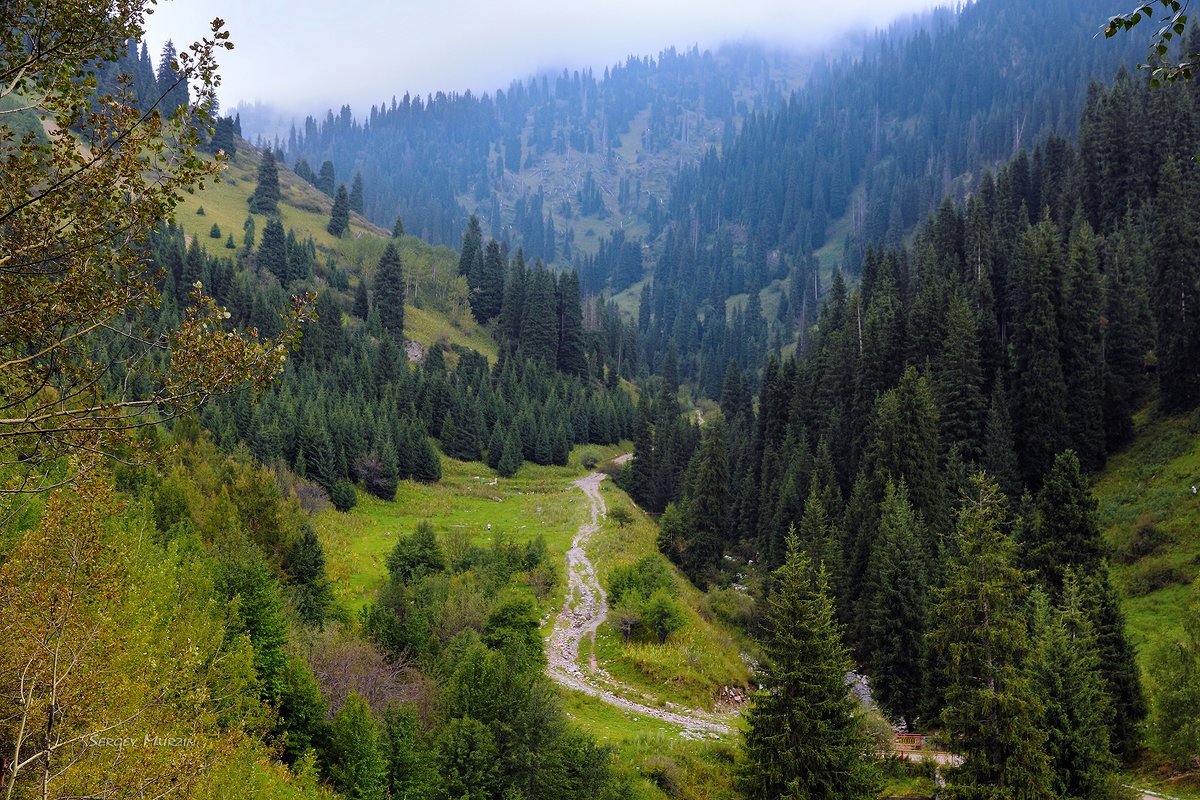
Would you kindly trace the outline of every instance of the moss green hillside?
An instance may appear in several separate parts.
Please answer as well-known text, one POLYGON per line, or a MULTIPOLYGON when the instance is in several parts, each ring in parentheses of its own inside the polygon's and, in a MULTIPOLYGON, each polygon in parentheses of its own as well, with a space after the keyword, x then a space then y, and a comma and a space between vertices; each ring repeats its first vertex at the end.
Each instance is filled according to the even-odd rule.
MULTIPOLYGON (((466 312, 453 319, 446 300, 448 283, 458 274, 458 255, 447 247, 433 247, 416 238, 405 236, 397 241, 410 290, 406 307, 406 336, 427 347, 436 343, 465 346, 494 359, 498 351, 489 333, 466 312)), ((325 265, 331 258, 342 269, 350 271, 352 288, 362 279, 371 280, 380 257, 390 238, 390 232, 353 213, 349 231, 341 238, 334 237, 326 230, 333 200, 280 164, 279 175, 281 192, 280 219, 285 229, 292 229, 300 240, 312 238, 317 250, 317 281, 323 282, 325 265)), ((208 182, 193 194, 183 196, 174 220, 189 238, 196 237, 212 254, 233 254, 225 248, 226 237, 232 234, 238 253, 242 251, 246 217, 253 216, 257 242, 269 219, 265 215, 249 213, 248 199, 254 192, 261 152, 244 142, 240 142, 235 160, 228 163, 219 180, 208 182), (209 237, 214 223, 220 228, 220 239, 209 237)))

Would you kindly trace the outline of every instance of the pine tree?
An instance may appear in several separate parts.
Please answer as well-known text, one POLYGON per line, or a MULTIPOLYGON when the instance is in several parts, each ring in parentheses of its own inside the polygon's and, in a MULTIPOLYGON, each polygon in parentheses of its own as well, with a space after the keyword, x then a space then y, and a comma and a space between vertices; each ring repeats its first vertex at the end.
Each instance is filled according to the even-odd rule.
POLYGON ((380 259, 374 282, 374 308, 378 311, 383 329, 389 333, 397 342, 402 342, 405 317, 405 285, 402 265, 399 253, 394 244, 389 242, 380 259))
POLYGON ((1106 453, 1104 414, 1104 355, 1102 321, 1103 302, 1096 237, 1079 210, 1073 223, 1068 246, 1067 270, 1064 280, 1060 327, 1062 339, 1062 364, 1068 396, 1069 445, 1075 450, 1084 469, 1092 472, 1103 466, 1106 453))
POLYGON ((437 453, 430 442, 423 425, 419 422, 410 426, 406 448, 410 461, 411 477, 415 480, 426 483, 435 483, 441 479, 441 464, 437 453))
POLYGON ((190 101, 188 83, 183 74, 178 68, 177 53, 172 41, 168 40, 165 44, 161 53, 156 82, 157 94, 150 101, 151 105, 160 96, 157 107, 161 116, 168 117, 172 115, 180 108, 186 109, 190 101))
MULTIPOLYGON (((934 529, 944 526, 947 513, 943 482, 937 463, 941 453, 937 410, 928 381, 910 366, 904 372, 897 388, 886 393, 877 400, 871 430, 871 438, 865 462, 875 485, 875 497, 881 498, 888 480, 897 481, 903 479, 908 487, 912 505, 934 529)), ((938 556, 936 544, 931 539, 924 544, 931 564, 938 556)))
POLYGON ((562 273, 558 282, 558 332, 557 369, 565 374, 582 377, 587 374, 587 364, 585 353, 582 310, 580 296, 579 274, 573 270, 562 273))
POLYGON ((1003 497, 994 481, 981 473, 971 478, 971 490, 958 513, 955 555, 948 566, 945 587, 936 591, 932 640, 949 673, 943 717, 950 740, 950 749, 964 758, 962 766, 951 775, 947 785, 954 796, 1032 798, 1051 797, 1049 760, 1045 751, 1046 733, 1037 726, 1043 712, 1026 673, 1029 645, 1023 606, 1026 590, 1021 572, 1014 565, 1014 546, 1003 530, 1005 515, 1003 497))
POLYGON ((357 213, 361 215, 364 213, 364 195, 363 182, 361 173, 356 173, 353 179, 348 199, 350 211, 357 213))
POLYGON ((1135 650, 1127 635, 1124 615, 1116 591, 1109 578, 1109 572, 1106 568, 1085 579, 1082 594, 1095 635, 1102 676, 1113 710, 1110 740, 1115 754, 1128 761, 1133 757, 1140 743, 1140 725, 1147 715, 1147 701, 1143 691, 1135 650))
POLYGON ((1108 781, 1117 764, 1110 751, 1109 735, 1112 707, 1100 674, 1101 667, 1090 622, 1082 607, 1078 583, 1068 575, 1058 608, 1052 609, 1048 597, 1040 591, 1034 592, 1032 605, 1032 670, 1035 690, 1044 707, 1043 724, 1048 736, 1046 745, 1051 764, 1055 796, 1066 798, 1102 798, 1107 796, 1108 781))
POLYGON ((717 418, 706 424, 701 445, 696 457, 694 474, 686 506, 689 513, 692 541, 689 551, 690 557, 686 565, 693 576, 716 564, 723 553, 728 526, 728 506, 729 472, 726 449, 726 431, 723 419, 717 418))
POLYGON ((459 262, 459 274, 467 278, 473 291, 478 285, 479 276, 473 272, 477 259, 482 259, 483 249, 481 225, 477 216, 473 214, 469 217, 467 226, 463 234, 459 262))
POLYGON ((993 391, 985 430, 982 466, 996 480, 999 487, 1007 497, 1014 500, 1021 495, 1022 488, 1016 451, 1013 436, 1013 428, 1002 376, 997 374, 993 387, 993 391))
POLYGON ((353 690, 333 720, 328 751, 328 770, 330 781, 337 790, 349 800, 385 800, 387 786, 387 766, 384 756, 384 745, 382 734, 366 702, 353 690))
POLYGON ((400 216, 397 216, 394 222, 391 234, 392 238, 399 238, 405 235, 404 225, 400 216))
POLYGON ((950 298, 946 314, 946 335, 934 367, 934 391, 939 402, 942 445, 948 449, 958 444, 965 459, 975 459, 981 451, 980 437, 986 413, 986 403, 982 391, 981 360, 975 317, 966 299, 959 293, 950 298))
POLYGON ((1133 417, 1145 384, 1146 355, 1153 347, 1153 320, 1150 312, 1149 295, 1144 243, 1137 229, 1127 222, 1124 228, 1109 237, 1105 249, 1105 316, 1107 321, 1104 343, 1104 418, 1107 448, 1111 451, 1128 442, 1134 436, 1133 417))
POLYGON ((482 262, 473 306, 477 311, 476 318, 485 323, 499 316, 502 310, 504 290, 505 264, 500 245, 496 240, 491 240, 482 255, 482 262))
POLYGON ((331 161, 327 160, 322 163, 317 176, 315 185, 317 189, 329 196, 333 197, 337 185, 334 167, 331 161))
POLYGON ((368 296, 368 292, 365 280, 360 280, 356 288, 352 314, 360 319, 365 321, 369 314, 370 310, 370 306, 368 296))
POLYGON ((523 450, 520 437, 514 426, 510 428, 505 438, 501 455, 496 467, 498 474, 503 477, 512 477, 523 464, 523 450))
POLYGON ((857 703, 844 678, 852 666, 835 619, 824 571, 813 568, 794 537, 788 540, 785 563, 775 574, 775 587, 768 599, 764 625, 766 633, 760 682, 763 688, 755 693, 747 710, 743 741, 744 760, 737 773, 737 784, 745 796, 767 800, 778 798, 874 798, 879 792, 868 746, 855 721, 857 703))
POLYGON ((904 721, 909 730, 913 729, 923 697, 929 598, 924 562, 921 556, 921 543, 925 538, 923 524, 909 504, 906 485, 889 482, 880 512, 879 528, 873 543, 867 575, 863 615, 867 618, 865 644, 873 696, 889 714, 904 721))
POLYGON ((1067 389, 1060 358, 1061 342, 1055 308, 1061 285, 1061 246, 1058 228, 1047 217, 1038 226, 1028 228, 1018 244, 1017 259, 1021 267, 1018 277, 1020 297, 1016 304, 1012 348, 1014 354, 1011 404, 1023 480, 1031 487, 1040 486, 1042 477, 1050 468, 1056 454, 1065 449, 1068 441, 1067 389))
POLYGON ((1078 458, 1072 450, 1057 455, 1038 495, 1035 519, 1022 546, 1021 563, 1056 596, 1062 587, 1065 574, 1069 569, 1082 576, 1090 576, 1101 568, 1104 547, 1096 518, 1096 501, 1092 496, 1089 484, 1081 470, 1078 458))
POLYGON ((349 230, 349 224, 350 204, 344 184, 339 184, 335 195, 327 230, 333 237, 340 237, 349 230))
POLYGON ((254 214, 261 214, 270 216, 278 214, 278 203, 281 196, 278 171, 273 152, 270 148, 265 148, 257 172, 256 187, 249 201, 250 212, 254 214))
POLYGON ((1181 169, 1171 157, 1160 171, 1158 193, 1155 200, 1155 224, 1150 259, 1156 268, 1153 301, 1158 333, 1158 374, 1161 404, 1165 412, 1174 413, 1190 410, 1200 403, 1200 230, 1191 211, 1195 193, 1186 191, 1181 169))
POLYGON ((553 279, 550 273, 539 265, 531 274, 525 294, 521 320, 518 353, 525 358, 552 366, 556 364, 557 329, 555 318, 556 306, 553 279))
POLYGON ((296 610, 302 620, 309 625, 319 626, 323 624, 333 600, 332 589, 325 568, 325 558, 322 546, 312 526, 306 523, 300 536, 293 542, 284 565, 289 581, 294 587, 294 599, 296 610))

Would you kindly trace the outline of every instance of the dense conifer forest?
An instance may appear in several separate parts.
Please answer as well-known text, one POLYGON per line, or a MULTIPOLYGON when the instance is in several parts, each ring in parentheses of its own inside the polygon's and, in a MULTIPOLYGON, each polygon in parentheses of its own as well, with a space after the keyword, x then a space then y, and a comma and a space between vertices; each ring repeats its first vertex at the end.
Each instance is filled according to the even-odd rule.
MULTIPOLYGON (((1093 489, 1111 461, 1144 443, 1147 419, 1200 431, 1200 81, 1148 82, 1140 39, 1094 36, 1114 8, 1055 0, 981 0, 847 40, 845 52, 797 61, 750 45, 677 51, 517 81, 495 94, 441 93, 308 118, 284 140, 245 139, 240 116, 218 113, 215 75, 225 31, 151 61, 142 3, 30 2, 4 23, 0 53, 0 731, 0 790, 8 797, 504 798, 821 797, 1126 798, 1129 784, 1168 774, 1186 798, 1200 786, 1200 602, 1188 540, 1145 511, 1115 548, 1093 489), (1157 639, 1138 641, 1126 620, 1131 596, 1173 597, 1157 639), (575 692, 554 675, 560 660, 603 679, 603 692, 575 692), (925 734, 925 760, 896 757, 897 732, 925 734), (574 655, 552 651, 563 623, 578 629, 574 655)), ((1183 55, 1200 51, 1200 28, 1172 34, 1183 55)))

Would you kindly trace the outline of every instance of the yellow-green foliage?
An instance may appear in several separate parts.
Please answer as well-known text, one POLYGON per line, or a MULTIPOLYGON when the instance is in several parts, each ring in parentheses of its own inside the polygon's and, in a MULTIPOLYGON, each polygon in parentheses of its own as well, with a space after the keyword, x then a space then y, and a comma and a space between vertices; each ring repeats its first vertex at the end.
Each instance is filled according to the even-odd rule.
POLYGON ((1128 449, 1113 456, 1093 486, 1099 502, 1099 522, 1112 552, 1113 574, 1125 597, 1124 607, 1132 640, 1138 648, 1143 673, 1157 641, 1179 637, 1189 588, 1183 584, 1194 579, 1200 569, 1200 496, 1192 494, 1192 486, 1200 487, 1200 412, 1187 417, 1158 419, 1147 410, 1136 417, 1137 437, 1128 449))

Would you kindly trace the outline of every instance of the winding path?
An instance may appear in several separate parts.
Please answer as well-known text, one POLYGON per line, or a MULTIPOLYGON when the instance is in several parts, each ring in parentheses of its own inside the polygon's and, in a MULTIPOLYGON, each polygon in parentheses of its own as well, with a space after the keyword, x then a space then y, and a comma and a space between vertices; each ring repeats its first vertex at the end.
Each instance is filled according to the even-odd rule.
POLYGON ((605 474, 594 472, 572 484, 584 492, 591 504, 591 519, 580 527, 567 554, 568 592, 547 643, 548 674, 556 682, 568 688, 585 693, 622 710, 682 727, 686 736, 696 737, 731 733, 731 727, 718 716, 668 703, 659 708, 629 699, 628 694, 639 695, 639 691, 614 679, 598 665, 595 654, 595 634, 608 615, 607 596, 586 553, 586 547, 592 536, 598 532, 607 509, 599 488, 605 474), (579 666, 580 644, 586 636, 590 640, 589 667, 586 671, 579 666))

